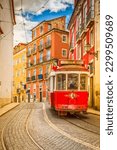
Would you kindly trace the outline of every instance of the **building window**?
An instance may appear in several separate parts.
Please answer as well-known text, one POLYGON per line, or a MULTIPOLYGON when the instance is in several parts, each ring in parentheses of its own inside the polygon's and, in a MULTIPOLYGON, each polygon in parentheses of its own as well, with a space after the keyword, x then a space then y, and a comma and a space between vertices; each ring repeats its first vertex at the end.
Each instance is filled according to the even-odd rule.
POLYGON ((43 26, 40 26, 40 34, 43 34, 43 26))
POLYGON ((52 25, 50 24, 48 24, 48 31, 52 29, 52 25))
POLYGON ((76 32, 78 32, 78 24, 79 20, 77 19, 79 19, 77 14, 76 21, 76 32))
POLYGON ((93 28, 90 32, 90 43, 91 47, 94 46, 94 30, 93 28))
POLYGON ((34 51, 36 51, 36 42, 34 45, 34 51))
POLYGON ((31 48, 29 46, 28 51, 28 55, 32 54, 31 53, 31 48))
POLYGON ((70 48, 74 48, 74 28, 72 28, 71 35, 71 39, 70 48))
POLYGON ((51 40, 51 36, 49 34, 47 37, 47 42, 50 42, 51 40))
POLYGON ((43 46, 43 39, 40 40, 40 45, 43 46))
POLYGON ((67 50, 66 49, 62 49, 62 57, 67 57, 67 50))
POLYGON ((42 68, 39 68, 39 73, 42 74, 42 68))
POLYGON ((40 62, 43 62, 43 53, 40 53, 40 62))
POLYGON ((50 50, 47 50, 47 55, 46 56, 47 60, 50 60, 50 50))
POLYGON ((28 63, 28 67, 32 66, 31 65, 31 60, 29 58, 28 63))
POLYGON ((30 71, 28 71, 28 77, 31 77, 30 71))
POLYGON ((17 73, 17 77, 21 76, 20 75, 20 70, 18 70, 17 73))
POLYGON ((77 59, 80 60, 81 60, 81 44, 78 45, 77 43, 77 50, 76 48, 77 52, 77 59))
POLYGON ((78 30, 80 36, 82 24, 81 16, 81 12, 78 17, 79 22, 78 23, 78 30))
POLYGON ((22 55, 22 62, 25 62, 25 55, 22 55))
POLYGON ((93 74, 94 70, 94 63, 92 61, 89 65, 90 74, 93 74))
POLYGON ((86 27, 86 23, 87 15, 87 0, 84 4, 83 9, 83 16, 84 20, 83 21, 84 25, 84 29, 86 27))
POLYGON ((36 55, 34 55, 34 65, 36 65, 36 55))
POLYGON ((34 69, 33 74, 35 77, 36 75, 36 69, 34 69))
POLYGON ((35 39, 36 35, 36 30, 33 30, 33 36, 35 39))
POLYGON ((62 42, 67 43, 67 35, 62 35, 62 42))
POLYGON ((36 84, 33 84, 33 90, 36 90, 36 84))
POLYGON ((83 40, 83 54, 87 53, 86 52, 86 48, 85 48, 87 43, 86 38, 86 36, 83 40))

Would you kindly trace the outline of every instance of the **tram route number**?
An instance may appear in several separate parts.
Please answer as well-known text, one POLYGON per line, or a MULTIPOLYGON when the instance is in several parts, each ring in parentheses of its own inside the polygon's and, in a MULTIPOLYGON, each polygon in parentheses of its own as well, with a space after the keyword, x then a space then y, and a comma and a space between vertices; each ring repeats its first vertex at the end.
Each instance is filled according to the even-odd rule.
POLYGON ((105 36, 105 71, 109 73, 112 72, 113 72, 113 17, 110 15, 106 15, 105 18, 105 31, 106 29, 105 36))

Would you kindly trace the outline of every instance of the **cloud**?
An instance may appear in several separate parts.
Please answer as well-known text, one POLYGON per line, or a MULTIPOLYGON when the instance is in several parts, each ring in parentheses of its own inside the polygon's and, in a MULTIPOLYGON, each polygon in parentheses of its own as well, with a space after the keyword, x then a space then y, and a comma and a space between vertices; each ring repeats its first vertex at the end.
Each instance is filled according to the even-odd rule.
MULTIPOLYGON (((15 27, 14 28, 14 45, 18 44, 19 42, 23 42, 23 43, 31 41, 31 32, 30 30, 38 24, 37 20, 33 20, 33 19, 36 15, 38 17, 41 13, 43 16, 43 12, 49 10, 50 14, 52 12, 58 13, 57 12, 66 10, 70 5, 73 5, 73 0, 15 0, 14 3, 15 6, 16 22, 17 23, 15 27), (22 14, 20 13, 23 12, 22 14), (22 5, 21 3, 22 1, 22 5)), ((70 16, 67 16, 67 21, 69 20, 70 16)))
MULTIPOLYGON (((34 13, 40 14, 44 11, 46 10, 50 10, 52 12, 57 12, 61 10, 65 10, 68 6, 69 8, 70 3, 71 5, 73 4, 73 0, 42 0, 44 1, 40 0, 22 0, 22 7, 24 11, 26 11, 34 13)), ((17 10, 21 9, 21 0, 16 0, 14 1, 15 5, 15 9, 17 10)))
POLYGON ((37 22, 33 22, 29 20, 27 20, 21 16, 19 15, 17 15, 16 20, 17 23, 14 27, 14 46, 18 44, 19 43, 26 43, 30 41, 31 41, 32 36, 31 35, 31 29, 37 25, 39 23, 37 22))

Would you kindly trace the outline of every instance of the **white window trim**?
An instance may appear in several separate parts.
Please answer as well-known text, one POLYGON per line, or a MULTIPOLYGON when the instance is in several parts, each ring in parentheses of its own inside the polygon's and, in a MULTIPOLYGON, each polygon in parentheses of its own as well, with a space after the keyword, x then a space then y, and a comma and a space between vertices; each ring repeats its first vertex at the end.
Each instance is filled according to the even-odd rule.
POLYGON ((63 34, 62 37, 62 41, 63 43, 67 43, 67 39, 67 35, 63 34), (65 36, 66 37, 66 41, 63 41, 63 36, 65 36))
MULTIPOLYGON (((87 52, 85 50, 83 46, 83 57, 87 52)), ((87 40, 86 37, 83 39, 83 44, 85 47, 84 40, 86 40, 87 43, 87 40)), ((86 43, 86 44, 88 44, 86 43)))
MULTIPOLYGON (((91 32, 95 30, 94 29, 93 26, 90 31, 90 35, 89 38, 91 49, 94 45, 95 43, 95 40, 93 45, 91 45, 91 32)), ((95 34, 94 37, 95 39, 95 34)), ((93 32, 93 34, 94 34, 94 33, 93 32)))
POLYGON ((62 57, 65 57, 66 59, 67 55, 67 49, 64 49, 63 47, 62 52, 62 57), (66 56, 63 55, 63 51, 65 50, 66 52, 66 56))

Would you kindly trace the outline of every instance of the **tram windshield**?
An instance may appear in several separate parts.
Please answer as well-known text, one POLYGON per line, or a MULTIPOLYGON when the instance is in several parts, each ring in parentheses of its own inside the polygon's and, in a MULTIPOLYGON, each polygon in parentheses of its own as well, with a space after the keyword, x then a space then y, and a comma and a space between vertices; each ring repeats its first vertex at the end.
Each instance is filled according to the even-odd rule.
POLYGON ((57 77, 57 90, 66 90, 66 74, 58 74, 57 77))
POLYGON ((88 82, 88 76, 86 74, 82 74, 72 73, 66 74, 62 73, 64 74, 57 74, 56 79, 56 89, 59 90, 79 90, 84 91, 82 90, 87 90, 88 82))
POLYGON ((81 74, 80 77, 80 90, 87 90, 88 82, 87 78, 88 78, 86 74, 81 74))
POLYGON ((74 90, 78 90, 78 74, 68 74, 68 83, 67 87, 69 90, 74 89, 74 90))

